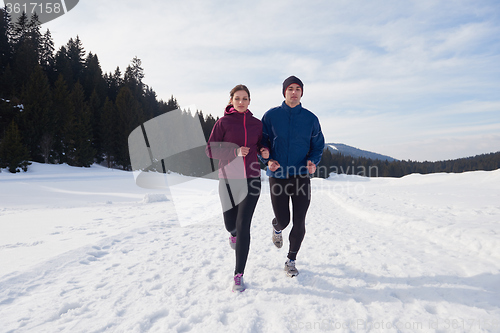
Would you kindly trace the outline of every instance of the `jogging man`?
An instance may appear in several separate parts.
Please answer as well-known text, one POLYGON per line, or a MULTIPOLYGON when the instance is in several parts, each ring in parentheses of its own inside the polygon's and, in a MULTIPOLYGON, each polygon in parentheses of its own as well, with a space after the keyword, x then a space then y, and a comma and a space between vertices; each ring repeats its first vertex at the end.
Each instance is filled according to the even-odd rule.
POLYGON ((275 217, 272 221, 273 230, 272 239, 275 246, 279 248, 283 246, 282 232, 289 224, 291 219, 290 208, 290 198, 292 202, 292 219, 293 225, 289 237, 289 250, 284 268, 288 276, 292 277, 300 274, 295 266, 295 260, 305 234, 305 220, 311 197, 310 175, 314 173, 323 153, 324 145, 324 139, 318 118, 310 111, 302 107, 301 100, 303 93, 303 82, 295 76, 290 76, 283 83, 283 93, 285 100, 282 105, 268 110, 262 118, 263 128, 262 145, 270 148, 270 158, 266 161, 268 166, 267 173, 269 180, 272 205, 275 217))

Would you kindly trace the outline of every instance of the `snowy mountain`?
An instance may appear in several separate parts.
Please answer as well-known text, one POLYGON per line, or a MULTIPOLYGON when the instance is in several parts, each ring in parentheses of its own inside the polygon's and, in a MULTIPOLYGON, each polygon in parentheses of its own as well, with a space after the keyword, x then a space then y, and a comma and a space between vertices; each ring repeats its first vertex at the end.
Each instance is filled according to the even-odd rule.
POLYGON ((229 245, 220 210, 217 180, 185 178, 179 189, 147 190, 136 186, 133 173, 96 166, 85 168, 33 163, 27 173, 0 172, 0 332, 32 333, 45 332, 326 332, 500 332, 500 316, 500 170, 453 174, 411 175, 401 178, 366 178, 350 175, 333 176, 328 179, 312 178, 313 194, 307 217, 307 232, 297 259, 298 277, 291 279, 283 271, 290 227, 284 230, 284 247, 278 250, 271 242, 272 212, 268 180, 263 176, 262 192, 252 222, 252 240, 245 274, 246 292, 236 294, 230 292, 235 256, 229 245))
POLYGON ((325 148, 329 149, 334 154, 340 153, 346 156, 351 156, 355 158, 361 157, 368 158, 373 160, 377 159, 382 160, 386 160, 390 162, 397 160, 392 157, 359 149, 354 147, 339 143, 326 143, 325 148))

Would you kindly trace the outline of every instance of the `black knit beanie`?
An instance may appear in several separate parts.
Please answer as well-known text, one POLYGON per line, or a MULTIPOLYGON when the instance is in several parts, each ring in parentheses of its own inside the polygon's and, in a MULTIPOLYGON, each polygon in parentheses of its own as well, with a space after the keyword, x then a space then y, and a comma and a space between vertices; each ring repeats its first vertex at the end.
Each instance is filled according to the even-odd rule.
POLYGON ((303 85, 302 81, 298 78, 294 76, 289 76, 283 83, 283 94, 285 97, 285 92, 289 85, 294 84, 294 83, 299 85, 301 87, 302 91, 302 96, 303 94, 303 85))

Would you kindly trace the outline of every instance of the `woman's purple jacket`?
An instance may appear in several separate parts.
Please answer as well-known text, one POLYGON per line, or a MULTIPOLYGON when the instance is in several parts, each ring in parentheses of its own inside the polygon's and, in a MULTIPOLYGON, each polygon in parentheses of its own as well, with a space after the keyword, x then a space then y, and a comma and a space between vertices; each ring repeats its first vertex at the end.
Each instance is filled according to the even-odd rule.
POLYGON ((262 135, 262 122, 253 116, 251 112, 247 110, 243 113, 237 112, 230 104, 225 109, 224 116, 215 123, 205 150, 208 157, 219 160, 219 178, 239 179, 246 178, 256 178, 260 177, 260 165, 257 154, 260 154, 260 149, 263 147, 261 143, 262 135), (242 158, 237 156, 237 149, 242 146, 251 148, 248 155, 242 158))

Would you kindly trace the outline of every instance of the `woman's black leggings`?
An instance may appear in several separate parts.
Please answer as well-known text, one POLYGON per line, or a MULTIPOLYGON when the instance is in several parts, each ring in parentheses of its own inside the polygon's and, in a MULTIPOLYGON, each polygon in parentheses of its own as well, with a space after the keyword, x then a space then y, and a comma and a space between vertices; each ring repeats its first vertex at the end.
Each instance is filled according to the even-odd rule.
POLYGON ((310 179, 308 175, 296 176, 287 179, 269 178, 271 200, 275 216, 273 223, 275 230, 279 231, 284 229, 290 224, 290 210, 289 205, 290 198, 292 202, 293 218, 293 226, 289 235, 289 247, 288 258, 292 260, 296 260, 296 256, 299 250, 305 234, 305 221, 306 215, 311 199, 311 192, 310 179))
MULTIPOLYGON (((261 182, 260 178, 249 178, 247 181, 247 188, 248 192, 245 198, 240 203, 224 212, 223 214, 226 230, 234 236, 237 236, 236 249, 236 264, 234 274, 244 273, 245 268, 249 251, 250 241, 250 229, 252 217, 261 192, 261 182)), ((234 192, 235 188, 228 185, 225 179, 220 179, 219 184, 219 195, 230 193, 231 196, 238 197, 238 193, 232 193, 231 190, 234 192)), ((228 200, 221 196, 221 200, 228 200)))

